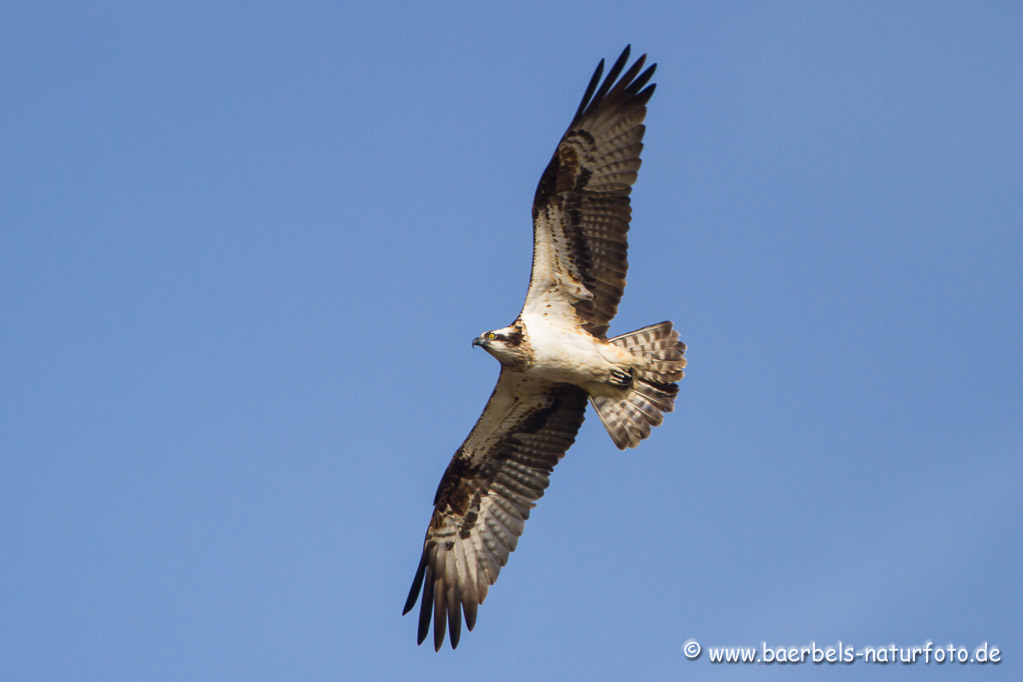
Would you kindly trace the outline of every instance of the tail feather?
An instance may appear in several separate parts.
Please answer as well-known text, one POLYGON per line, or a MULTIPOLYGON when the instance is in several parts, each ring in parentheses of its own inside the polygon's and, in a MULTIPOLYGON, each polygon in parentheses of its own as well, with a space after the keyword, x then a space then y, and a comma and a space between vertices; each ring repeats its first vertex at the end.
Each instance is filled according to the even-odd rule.
POLYGON ((641 379, 633 388, 634 392, 663 412, 669 412, 673 411, 674 405, 674 399, 678 392, 677 384, 650 383, 641 379))
POLYGON ((634 447, 649 435, 653 426, 663 423, 663 413, 672 411, 678 391, 677 382, 683 378, 686 361, 684 354, 686 348, 669 320, 637 330, 608 340, 613 344, 624 348, 638 358, 633 384, 621 397, 591 396, 590 400, 607 431, 618 448, 634 447))
POLYGON ((652 419, 649 414, 629 399, 619 403, 624 409, 629 418, 628 425, 631 434, 638 440, 642 440, 649 436, 653 424, 652 419))

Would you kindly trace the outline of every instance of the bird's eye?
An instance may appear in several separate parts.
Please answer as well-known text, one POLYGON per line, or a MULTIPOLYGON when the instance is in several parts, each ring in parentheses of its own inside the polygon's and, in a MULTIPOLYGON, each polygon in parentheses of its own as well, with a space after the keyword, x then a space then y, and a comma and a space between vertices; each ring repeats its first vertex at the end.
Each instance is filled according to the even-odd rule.
POLYGON ((494 339, 496 338, 496 334, 493 332, 489 332, 486 334, 486 338, 490 339, 494 339))

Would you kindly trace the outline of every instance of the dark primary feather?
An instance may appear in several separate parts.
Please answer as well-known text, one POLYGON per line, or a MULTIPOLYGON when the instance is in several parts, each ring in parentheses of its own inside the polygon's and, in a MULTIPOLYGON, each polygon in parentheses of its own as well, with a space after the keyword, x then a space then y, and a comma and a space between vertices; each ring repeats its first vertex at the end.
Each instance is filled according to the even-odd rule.
POLYGON ((574 386, 528 378, 503 370, 494 391, 477 424, 453 458, 439 484, 421 559, 402 614, 410 612, 422 593, 417 642, 422 643, 429 634, 431 618, 434 626, 434 648, 440 650, 447 628, 453 649, 459 643, 462 614, 470 631, 475 625, 477 609, 516 545, 534 502, 542 496, 554 467, 573 442, 585 415, 586 393, 574 386))
POLYGON ((538 183, 533 206, 534 236, 533 270, 524 310, 574 316, 576 322, 596 337, 603 338, 621 300, 627 269, 627 235, 631 216, 630 193, 640 167, 646 105, 656 87, 648 84, 657 65, 642 70, 646 55, 641 56, 623 73, 631 51, 627 46, 601 83, 603 60, 592 77, 574 117, 538 183))

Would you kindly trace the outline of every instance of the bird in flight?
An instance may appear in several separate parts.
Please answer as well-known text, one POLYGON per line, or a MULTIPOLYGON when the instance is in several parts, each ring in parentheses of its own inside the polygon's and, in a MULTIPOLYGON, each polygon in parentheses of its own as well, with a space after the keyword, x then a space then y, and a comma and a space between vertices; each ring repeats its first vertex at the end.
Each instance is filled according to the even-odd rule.
POLYGON ((494 391, 472 431, 455 453, 438 486, 421 558, 402 614, 408 614, 422 594, 417 643, 424 642, 434 621, 434 649, 439 651, 448 631, 452 648, 458 646, 463 613, 469 631, 475 626, 477 611, 517 543, 531 508, 544 492, 554 467, 574 441, 589 400, 617 448, 635 447, 672 411, 685 364, 684 347, 670 320, 607 339, 608 324, 615 315, 625 286, 631 190, 639 170, 646 106, 656 87, 650 83, 656 64, 644 70, 645 54, 625 70, 631 49, 627 46, 602 81, 603 59, 597 67, 574 116, 541 177, 533 201, 533 260, 528 292, 521 312, 510 326, 485 332, 472 341, 500 361, 501 369, 494 391))

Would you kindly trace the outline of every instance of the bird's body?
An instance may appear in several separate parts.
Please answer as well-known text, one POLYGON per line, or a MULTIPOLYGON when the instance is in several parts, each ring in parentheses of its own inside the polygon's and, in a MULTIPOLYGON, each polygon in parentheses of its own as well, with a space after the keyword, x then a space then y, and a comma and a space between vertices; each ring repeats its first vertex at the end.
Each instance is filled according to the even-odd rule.
POLYGON ((486 332, 473 341, 501 362, 501 374, 482 415, 447 467, 438 487, 420 562, 403 612, 411 610, 422 592, 418 639, 424 641, 433 620, 435 649, 440 649, 447 628, 453 648, 458 644, 463 613, 469 630, 475 625, 477 609, 516 544, 530 511, 547 486, 552 469, 574 441, 589 401, 618 448, 635 447, 672 410, 685 363, 684 348, 671 322, 663 322, 610 339, 605 335, 625 287, 627 240, 630 215, 629 194, 639 169, 646 105, 655 87, 647 84, 655 67, 640 73, 645 55, 623 72, 630 50, 626 48, 601 84, 603 61, 597 68, 576 113, 539 182, 533 204, 534 248, 530 284, 522 311, 510 326, 486 332))
POLYGON ((520 329, 524 351, 520 354, 508 355, 488 344, 484 334, 479 343, 499 360, 509 358, 505 368, 520 372, 527 377, 572 384, 586 390, 589 395, 606 396, 619 396, 623 388, 612 380, 615 372, 629 373, 632 368, 643 368, 644 362, 627 350, 558 320, 552 320, 543 314, 528 313, 521 315, 516 325, 493 332, 500 337, 520 329), (517 362, 521 356, 524 362, 517 362))

